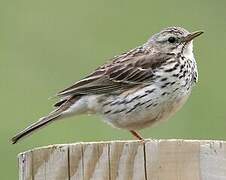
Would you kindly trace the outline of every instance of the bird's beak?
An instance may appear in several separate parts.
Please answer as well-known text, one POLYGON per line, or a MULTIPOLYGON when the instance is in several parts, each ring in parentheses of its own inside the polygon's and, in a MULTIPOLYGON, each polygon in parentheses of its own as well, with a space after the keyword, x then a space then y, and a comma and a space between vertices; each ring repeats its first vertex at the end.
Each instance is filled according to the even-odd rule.
POLYGON ((197 32, 193 32, 189 34, 185 37, 184 38, 182 41, 186 43, 190 42, 191 41, 195 38, 199 36, 205 32, 201 31, 195 31, 197 32))

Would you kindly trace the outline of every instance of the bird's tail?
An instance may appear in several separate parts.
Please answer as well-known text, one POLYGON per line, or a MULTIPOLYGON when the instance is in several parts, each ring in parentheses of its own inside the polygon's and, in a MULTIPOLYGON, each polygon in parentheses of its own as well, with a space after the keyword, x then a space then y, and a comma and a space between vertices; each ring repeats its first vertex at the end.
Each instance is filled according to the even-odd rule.
POLYGON ((57 119, 61 118, 61 113, 59 112, 52 112, 54 113, 50 113, 48 116, 40 118, 38 121, 32 124, 26 128, 22 131, 15 135, 11 140, 13 144, 17 143, 18 141, 27 136, 30 135, 37 130, 52 122, 57 119))
POLYGON ((71 113, 66 111, 80 99, 80 96, 71 96, 59 101, 59 102, 55 104, 56 108, 55 110, 54 110, 48 115, 42 118, 41 118, 36 122, 32 124, 26 128, 22 131, 15 135, 11 140, 13 144, 17 143, 17 141, 29 135, 30 135, 37 130, 49 124, 54 121, 71 115, 77 111, 77 113, 83 109, 83 106, 81 109, 79 102, 78 104, 72 111, 71 113))

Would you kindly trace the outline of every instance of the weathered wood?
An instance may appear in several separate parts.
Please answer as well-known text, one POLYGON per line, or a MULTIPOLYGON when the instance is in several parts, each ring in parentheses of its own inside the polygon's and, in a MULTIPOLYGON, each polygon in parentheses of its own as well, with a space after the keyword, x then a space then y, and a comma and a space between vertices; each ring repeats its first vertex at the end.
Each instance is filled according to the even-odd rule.
POLYGON ((86 143, 81 143, 61 145, 56 145, 39 148, 19 154, 19 179, 22 180, 103 180, 226 180, 226 142, 222 141, 176 140, 146 140, 145 142, 137 141, 118 141, 108 142, 86 143))

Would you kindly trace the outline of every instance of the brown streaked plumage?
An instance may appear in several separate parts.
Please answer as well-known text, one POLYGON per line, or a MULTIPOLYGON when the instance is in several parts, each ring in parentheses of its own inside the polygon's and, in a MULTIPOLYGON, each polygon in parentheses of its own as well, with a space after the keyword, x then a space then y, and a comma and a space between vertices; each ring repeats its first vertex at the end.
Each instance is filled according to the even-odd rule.
POLYGON ((149 126, 158 121, 165 120, 177 111, 185 101, 190 93, 193 84, 197 78, 197 73, 196 64, 192 52, 192 39, 200 35, 203 32, 190 33, 182 28, 175 27, 168 28, 152 36, 144 45, 115 57, 108 63, 98 68, 92 73, 73 85, 59 92, 56 96, 61 97, 60 101, 55 104, 56 109, 47 116, 42 118, 37 122, 33 124, 12 138, 12 142, 15 143, 23 137, 30 134, 34 131, 55 120, 69 116, 87 113, 99 113, 107 120, 105 121, 116 127, 129 130, 137 139, 143 139, 135 130, 149 126))
POLYGON ((136 55, 136 48, 133 52, 135 53, 134 56, 120 56, 112 62, 100 67, 93 73, 82 80, 58 93, 57 96, 63 96, 79 94, 91 94, 95 93, 100 94, 105 93, 109 93, 113 91, 119 91, 123 92, 129 88, 136 86, 140 84, 151 84, 151 78, 153 78, 153 73, 152 71, 159 67, 164 63, 165 63, 176 54, 159 53, 153 54, 144 51, 145 55, 143 54, 136 55))

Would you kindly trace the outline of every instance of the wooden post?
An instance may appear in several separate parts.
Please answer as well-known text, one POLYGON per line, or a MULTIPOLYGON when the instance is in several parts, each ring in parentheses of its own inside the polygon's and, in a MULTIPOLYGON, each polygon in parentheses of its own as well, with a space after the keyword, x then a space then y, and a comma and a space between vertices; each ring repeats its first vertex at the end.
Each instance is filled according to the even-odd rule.
POLYGON ((226 180, 226 142, 222 141, 176 140, 146 140, 145 142, 137 141, 116 141, 108 142, 82 143, 59 145, 53 145, 35 149, 19 154, 19 179, 22 180, 105 180, 226 180))

